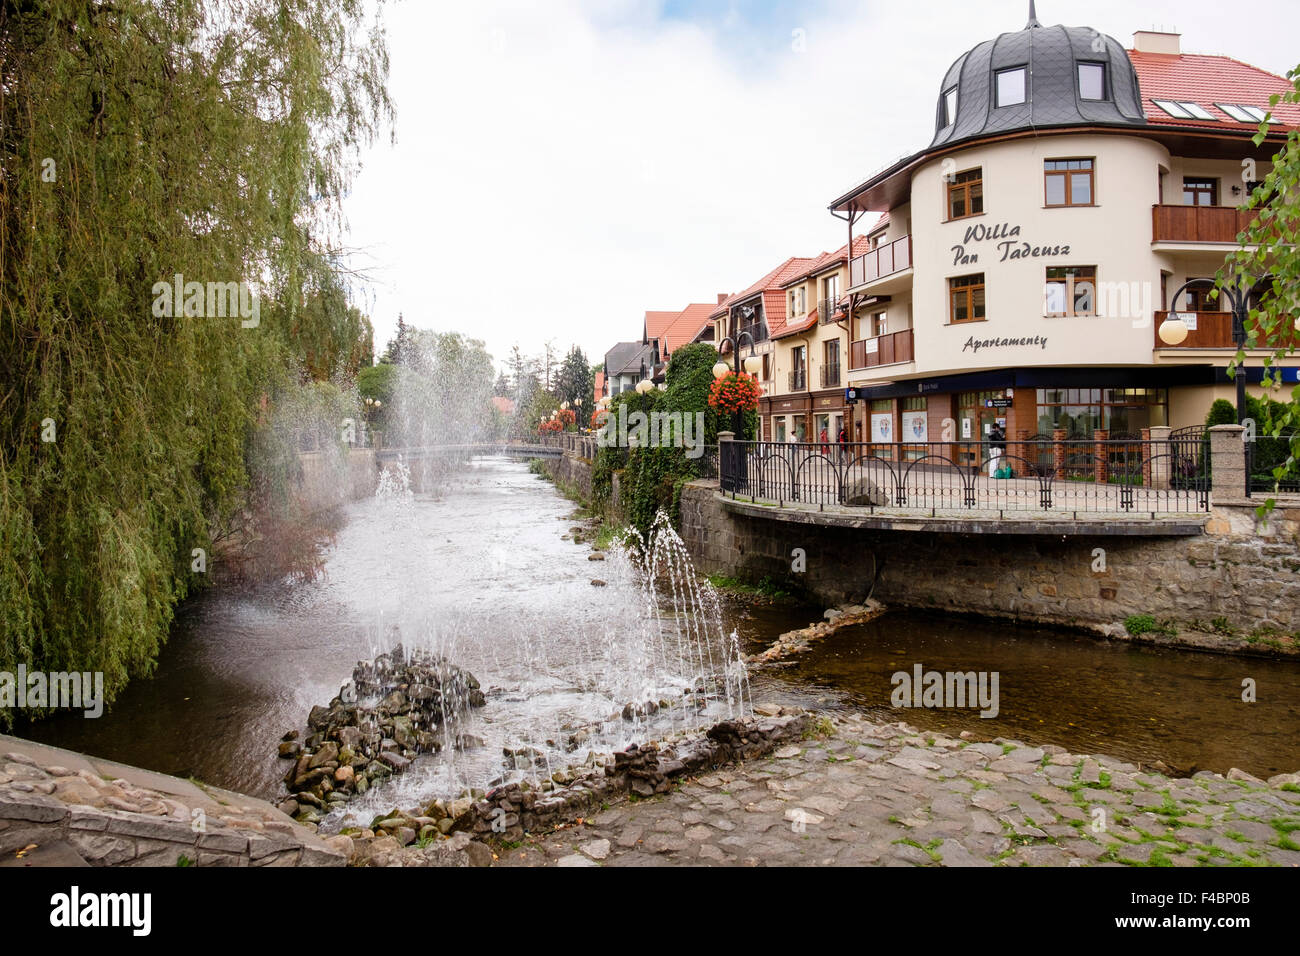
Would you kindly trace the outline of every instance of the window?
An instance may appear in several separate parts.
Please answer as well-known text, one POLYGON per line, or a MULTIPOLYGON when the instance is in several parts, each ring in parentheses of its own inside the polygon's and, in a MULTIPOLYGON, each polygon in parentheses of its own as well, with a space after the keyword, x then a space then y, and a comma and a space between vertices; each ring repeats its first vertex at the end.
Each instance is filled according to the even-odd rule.
POLYGON ((1026 88, 1025 84, 1026 72, 1026 67, 1017 67, 1012 69, 1002 70, 995 73, 995 83, 996 97, 995 106, 1000 107, 1022 104, 1026 102, 1026 88))
POLYGON ((871 336, 878 336, 887 334, 887 313, 882 311, 874 314, 871 318, 871 327, 869 330, 871 336))
POLYGON ((1281 122, 1278 118, 1269 114, 1264 110, 1258 107, 1236 104, 1215 103, 1215 105, 1236 121, 1257 124, 1267 119, 1268 123, 1277 123, 1281 122))
POLYGON ((839 348, 840 344, 838 339, 833 339, 824 342, 824 361, 827 366, 833 366, 838 368, 839 362, 839 348))
POLYGON ((1045 187, 1045 205, 1049 207, 1056 206, 1085 206, 1094 204, 1094 159, 1059 159, 1044 161, 1045 187))
POLYGON ((1213 120, 1216 118, 1197 103, 1190 101, 1176 101, 1153 99, 1152 102, 1169 115, 1176 118, 1189 119, 1213 120))
POLYGON ((790 291, 789 295, 790 307, 790 314, 792 317, 804 315, 807 311, 805 305, 805 291, 803 287, 799 287, 790 291))
POLYGON ((1217 206, 1217 179, 1185 177, 1183 181, 1183 204, 1190 206, 1217 206))
POLYGON ((1109 99, 1106 81, 1106 71, 1105 64, 1092 62, 1079 62, 1078 67, 1079 95, 1082 100, 1100 101, 1109 99))
POLYGON ((949 221, 983 213, 982 186, 982 168, 976 168, 958 173, 947 187, 948 199, 948 213, 949 221))
MULTIPOLYGON (((833 274, 824 279, 823 284, 824 298, 827 302, 832 313, 839 297, 839 274, 833 274)), ((822 317, 828 321, 832 320, 833 316, 822 317)))
POLYGON ((951 126, 955 121, 957 117, 957 89, 955 86, 943 92, 943 106, 944 114, 942 124, 943 127, 951 126))
POLYGON ((1096 315, 1095 297, 1096 293, 1096 266, 1068 266, 1064 267, 1047 267, 1046 272, 1044 314, 1048 316, 1096 315))
POLYGON ((950 278, 950 324, 985 320, 985 295, 984 274, 950 278))

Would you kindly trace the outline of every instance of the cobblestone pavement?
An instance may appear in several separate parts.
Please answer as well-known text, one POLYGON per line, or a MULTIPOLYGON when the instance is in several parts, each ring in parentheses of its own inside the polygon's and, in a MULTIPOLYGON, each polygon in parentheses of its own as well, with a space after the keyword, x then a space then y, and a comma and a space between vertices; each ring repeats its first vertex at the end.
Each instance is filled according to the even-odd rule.
POLYGON ((1009 741, 973 742, 851 716, 835 716, 833 732, 781 748, 770 757, 692 779, 670 794, 606 809, 578 825, 498 849, 495 865, 620 866, 655 865, 879 865, 883 866, 1096 865, 1300 865, 1300 774, 1284 774, 1264 783, 1239 771, 1173 780, 1111 758, 1076 756, 1054 746, 1033 747, 1009 741))

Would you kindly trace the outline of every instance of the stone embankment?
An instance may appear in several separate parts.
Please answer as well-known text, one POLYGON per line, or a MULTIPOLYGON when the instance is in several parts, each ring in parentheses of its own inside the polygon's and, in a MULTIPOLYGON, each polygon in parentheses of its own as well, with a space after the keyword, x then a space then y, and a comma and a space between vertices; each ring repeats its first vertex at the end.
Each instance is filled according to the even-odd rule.
POLYGON ((491 865, 502 845, 523 840, 531 834, 564 827, 612 803, 670 793, 681 781, 742 760, 754 759, 801 738, 810 724, 805 714, 782 714, 779 708, 770 709, 771 716, 723 721, 703 732, 685 733, 602 757, 593 756, 583 765, 559 771, 537 785, 518 781, 447 804, 438 799, 422 809, 390 812, 363 831, 344 831, 353 841, 352 864, 363 866, 392 866, 463 865, 456 852, 472 865, 491 865), (447 841, 437 839, 443 833, 451 834, 447 841))
POLYGON ((867 622, 883 614, 887 608, 879 602, 869 598, 858 604, 843 604, 825 611, 826 621, 813 623, 804 628, 783 633, 765 650, 746 659, 751 663, 762 665, 768 664, 789 663, 785 659, 793 655, 809 651, 814 643, 832 635, 842 628, 867 622))
POLYGON ((669 793, 604 809, 573 826, 499 849, 496 865, 747 865, 1018 866, 1167 865, 1176 867, 1251 865, 1300 866, 1300 774, 1282 774, 1263 782, 1239 770, 1174 779, 1109 757, 1071 754, 1056 746, 1031 746, 1000 738, 988 743, 920 731, 901 723, 881 724, 856 714, 817 719, 810 733, 763 758, 685 779, 669 793))
POLYGON ((0 735, 0 866, 341 866, 347 861, 347 847, 334 846, 262 800, 169 776, 0 735))

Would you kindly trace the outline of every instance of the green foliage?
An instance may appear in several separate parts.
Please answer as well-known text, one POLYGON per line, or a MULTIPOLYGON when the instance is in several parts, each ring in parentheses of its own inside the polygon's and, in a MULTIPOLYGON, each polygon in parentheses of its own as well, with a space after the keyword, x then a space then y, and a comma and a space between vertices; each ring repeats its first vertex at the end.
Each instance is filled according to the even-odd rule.
MULTIPOLYGON (((1251 308, 1246 324, 1248 348, 1264 343, 1274 353, 1265 359, 1265 388, 1280 384, 1278 360, 1297 351, 1294 344, 1300 339, 1295 323, 1300 315, 1300 249, 1295 244, 1295 237, 1300 234, 1300 131, 1291 128, 1272 159, 1272 168, 1250 197, 1245 207, 1259 211, 1257 217, 1238 237, 1240 246, 1217 273, 1215 290, 1254 287, 1259 294, 1258 308, 1251 308)), ((1288 451, 1277 467, 1281 473, 1294 472, 1296 459, 1300 457, 1300 384, 1290 391, 1290 400, 1269 411, 1267 433, 1272 435, 1291 434, 1288 451)), ((1270 96, 1270 109, 1279 103, 1300 104, 1300 66, 1287 73, 1293 87, 1284 94, 1270 96)), ((1256 146, 1277 135, 1276 128, 1263 121, 1253 139, 1256 146)), ((1246 352, 1239 349, 1232 366, 1240 375, 1246 352)))
POLYGON ((1205 424, 1209 427, 1226 424, 1237 424, 1237 414, 1235 405, 1226 399, 1219 398, 1213 402, 1206 416, 1205 424))
POLYGON ((307 380, 350 378, 370 351, 369 322, 347 303, 332 252, 341 230, 339 202, 350 181, 356 154, 389 115, 383 38, 355 0, 190 0, 183 2, 33 0, 0 5, 0 520, 0 667, 102 671, 110 701, 133 676, 150 673, 178 601, 200 581, 190 570, 192 548, 206 548, 233 516, 256 510, 291 471, 275 404, 307 380), (258 324, 245 328, 237 317, 200 317, 157 310, 155 286, 180 274, 187 283, 247 283, 259 297, 258 324), (257 452, 266 452, 271 476, 249 468, 257 452))
POLYGON ((1177 627, 1170 621, 1157 621, 1152 615, 1134 615, 1124 619, 1124 626, 1129 635, 1136 636, 1147 633, 1156 633, 1171 637, 1177 635, 1177 627))

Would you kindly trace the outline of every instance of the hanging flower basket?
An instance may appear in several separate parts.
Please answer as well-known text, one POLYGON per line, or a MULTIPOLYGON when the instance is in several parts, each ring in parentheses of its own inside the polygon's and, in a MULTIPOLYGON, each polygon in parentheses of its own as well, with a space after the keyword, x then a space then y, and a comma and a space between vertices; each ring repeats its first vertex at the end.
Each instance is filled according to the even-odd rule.
POLYGON ((744 372, 728 372, 720 378, 714 380, 711 386, 708 402, 710 406, 720 412, 731 414, 758 410, 761 387, 754 377, 744 372))

